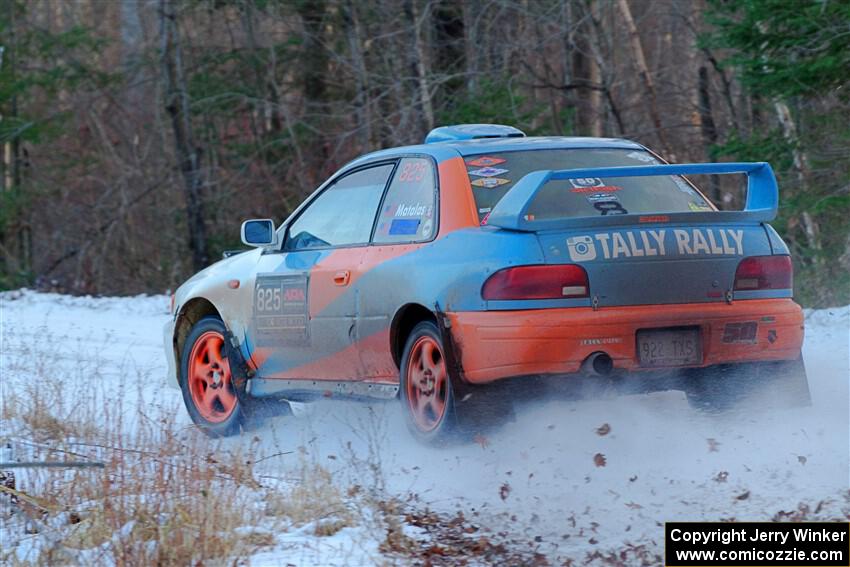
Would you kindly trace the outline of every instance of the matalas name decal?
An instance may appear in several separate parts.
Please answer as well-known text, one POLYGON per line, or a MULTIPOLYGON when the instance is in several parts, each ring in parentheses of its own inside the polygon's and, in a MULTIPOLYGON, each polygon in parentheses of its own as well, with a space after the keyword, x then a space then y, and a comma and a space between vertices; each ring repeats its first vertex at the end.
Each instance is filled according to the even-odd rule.
POLYGON ((600 233, 570 237, 566 242, 571 261, 590 261, 598 258, 611 259, 675 255, 684 256, 707 255, 744 255, 743 243, 744 231, 736 229, 680 229, 638 230, 600 233))

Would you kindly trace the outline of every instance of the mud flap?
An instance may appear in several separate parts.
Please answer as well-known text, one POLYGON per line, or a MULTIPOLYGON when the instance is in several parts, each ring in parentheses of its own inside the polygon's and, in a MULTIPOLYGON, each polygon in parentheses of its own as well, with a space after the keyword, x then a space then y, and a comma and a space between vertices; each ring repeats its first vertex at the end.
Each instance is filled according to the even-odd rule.
POLYGON ((245 415, 248 426, 256 425, 255 421, 265 417, 271 417, 279 415, 288 415, 291 411, 287 403, 277 403, 272 400, 252 397, 248 392, 247 385, 253 374, 244 358, 234 335, 229 330, 225 332, 225 354, 230 366, 237 397, 245 415))
POLYGON ((239 402, 245 404, 250 401, 250 397, 247 392, 247 384, 251 376, 251 372, 238 346, 235 336, 228 329, 225 333, 225 356, 229 362, 233 382, 239 402))
POLYGON ((473 434, 482 432, 505 423, 516 421, 513 401, 505 384, 499 382, 486 385, 474 385, 466 381, 462 366, 460 349, 451 332, 450 321, 437 303, 435 310, 447 365, 452 382, 455 405, 455 418, 457 419, 460 431, 473 434))
POLYGON ((807 406, 812 405, 805 366, 801 356, 795 360, 785 361, 746 363, 731 365, 720 365, 690 372, 684 378, 683 387, 690 405, 700 410, 713 411, 726 411, 745 405, 753 407, 775 409, 807 406))

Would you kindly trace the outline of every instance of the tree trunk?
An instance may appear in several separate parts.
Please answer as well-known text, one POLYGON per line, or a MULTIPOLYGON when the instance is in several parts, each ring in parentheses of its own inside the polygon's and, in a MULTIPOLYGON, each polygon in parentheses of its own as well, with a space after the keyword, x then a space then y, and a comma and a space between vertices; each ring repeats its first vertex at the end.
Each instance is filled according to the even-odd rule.
POLYGON ((639 74, 646 90, 650 114, 662 150, 669 155, 671 149, 667 142, 662 123, 658 109, 655 85, 648 67, 639 33, 627 0, 618 0, 618 6, 627 28, 632 46, 633 56, 639 74))
POLYGON ((349 0, 343 7, 342 12, 352 60, 355 77, 355 114, 357 118, 357 128, 361 143, 360 152, 365 152, 372 149, 374 142, 372 130, 370 83, 368 72, 362 47, 362 34, 360 20, 357 11, 357 4, 349 0))
POLYGON ((330 158, 329 148, 326 143, 328 127, 328 51, 324 42, 325 33, 324 24, 327 8, 325 0, 305 0, 294 3, 304 27, 304 31, 299 70, 301 79, 303 83, 304 119, 309 129, 316 133, 307 146, 306 158, 311 165, 306 173, 305 188, 314 187, 324 178, 330 158))
MULTIPOLYGON (((794 166, 798 178, 798 182, 803 191, 807 191, 809 186, 810 170, 808 157, 800 147, 798 140, 797 128, 788 106, 785 102, 779 99, 774 99, 774 106, 784 137, 791 147, 794 166)), ((817 223, 808 211, 801 212, 801 220, 809 247, 816 250, 820 249, 819 227, 817 223)))
POLYGON ((176 17, 172 0, 160 0, 161 38, 162 42, 161 61, 164 83, 165 108, 171 120, 174 137, 175 149, 183 179, 188 228, 188 242, 192 255, 193 267, 196 271, 205 267, 209 262, 206 239, 206 229, 204 220, 201 191, 203 184, 202 174, 200 166, 201 152, 195 143, 192 130, 189 100, 184 73, 176 17))
POLYGON ((145 66, 143 65, 144 35, 139 11, 143 6, 136 0, 121 0, 120 11, 121 55, 122 60, 121 65, 125 79, 126 89, 123 97, 129 108, 140 108, 146 98, 147 82, 144 75, 145 66))
POLYGON ((435 121, 429 83, 429 74, 430 70, 429 59, 423 35, 423 23, 430 18, 430 6, 426 6, 426 12, 420 15, 417 5, 417 0, 407 0, 405 7, 413 27, 414 48, 413 52, 416 75, 418 80, 419 96, 422 109, 424 129, 427 132, 434 128, 435 121))
POLYGON ((614 136, 620 136, 624 134, 625 130, 625 125, 619 107, 614 98, 611 88, 613 73, 603 57, 603 27, 596 15, 594 13, 594 6, 591 0, 587 0, 586 5, 586 13, 592 24, 593 33, 588 35, 588 44, 598 71, 602 90, 610 112, 616 126, 613 130, 614 136))
POLYGON ((464 35, 464 57, 467 95, 473 95, 477 92, 478 76, 478 61, 481 56, 478 41, 478 20, 480 12, 479 5, 471 0, 462 0, 462 12, 464 35))
MULTIPOLYGON (((711 148, 717 143, 718 137, 713 115, 709 88, 708 69, 704 66, 700 66, 698 73, 698 109, 700 128, 703 144, 704 152, 707 160, 712 161, 711 148)), ((721 205, 722 201, 722 197, 720 185, 717 176, 711 176, 711 197, 715 204, 721 205)))

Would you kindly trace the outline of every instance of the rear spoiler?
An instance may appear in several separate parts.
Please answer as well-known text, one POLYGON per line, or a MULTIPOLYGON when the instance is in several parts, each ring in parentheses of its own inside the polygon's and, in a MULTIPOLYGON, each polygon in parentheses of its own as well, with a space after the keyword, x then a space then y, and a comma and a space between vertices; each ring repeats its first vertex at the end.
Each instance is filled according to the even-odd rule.
POLYGON ((777 216, 778 202, 778 188, 772 168, 765 162, 748 163, 711 163, 590 168, 563 170, 543 170, 531 172, 520 179, 495 206, 487 219, 487 225, 517 231, 541 231, 545 230, 637 224, 641 222, 652 222, 662 216, 664 222, 705 223, 755 223, 773 220, 777 216), (587 217, 533 220, 527 217, 529 208, 537 194, 549 181, 582 178, 634 177, 699 174, 728 174, 745 173, 748 181, 746 203, 744 211, 720 211, 614 215, 587 217))

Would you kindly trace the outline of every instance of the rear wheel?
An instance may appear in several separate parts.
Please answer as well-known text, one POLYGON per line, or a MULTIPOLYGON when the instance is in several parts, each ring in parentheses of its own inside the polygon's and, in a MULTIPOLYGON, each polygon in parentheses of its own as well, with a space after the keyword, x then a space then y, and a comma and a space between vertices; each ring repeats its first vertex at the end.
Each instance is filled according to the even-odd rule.
POLYGON ((184 401, 191 419, 206 433, 211 436, 226 436, 238 434, 245 416, 244 408, 237 391, 230 363, 226 356, 225 339, 226 328, 221 320, 215 317, 205 317, 197 322, 186 339, 181 359, 181 387, 184 401))
POLYGON ((700 370, 686 378, 685 392, 690 405, 698 409, 710 411, 726 411, 746 402, 754 403, 761 407, 787 408, 812 405, 804 363, 801 357, 796 360, 722 365, 700 370))
POLYGON ((448 370, 443 343, 439 331, 433 322, 426 321, 418 324, 413 330, 408 338, 402 359, 401 370, 401 400, 409 429, 419 439, 428 442, 444 441, 454 430, 456 424, 455 403, 452 380, 448 370))

